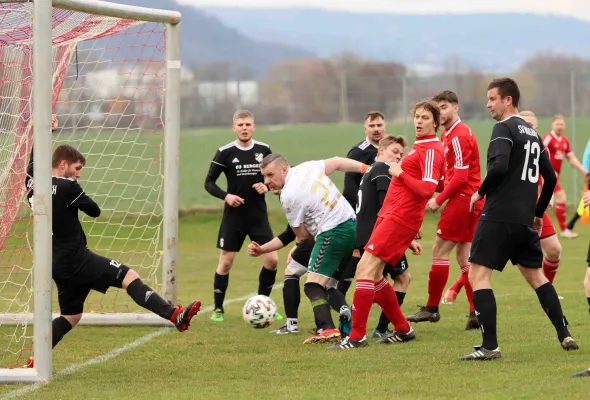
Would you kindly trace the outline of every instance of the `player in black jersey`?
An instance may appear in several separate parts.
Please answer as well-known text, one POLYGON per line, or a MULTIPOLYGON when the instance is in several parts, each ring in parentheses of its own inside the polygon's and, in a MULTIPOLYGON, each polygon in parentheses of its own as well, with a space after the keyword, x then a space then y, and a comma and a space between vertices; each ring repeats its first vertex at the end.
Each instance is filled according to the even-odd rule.
MULTIPOLYGON (((123 264, 96 254, 88 249, 86 237, 78 216, 79 210, 91 217, 96 218, 100 216, 102 209, 83 190, 78 182, 81 170, 86 162, 84 157, 76 148, 66 145, 60 145, 55 150, 52 157, 52 185, 53 189, 52 204, 53 211, 52 240, 53 261, 52 266, 52 276, 57 288, 60 314, 52 323, 52 346, 55 347, 59 342, 81 319, 85 300, 92 289, 105 294, 110 286, 125 289, 131 298, 139 305, 172 322, 180 332, 187 330, 192 319, 200 309, 200 301, 194 301, 185 308, 170 305, 153 290, 142 282, 137 272, 123 264)), ((28 190, 27 197, 30 205, 34 210, 33 153, 31 153, 25 185, 28 190)))
POLYGON ((476 202, 486 196, 486 201, 475 232, 469 260, 471 264, 469 277, 474 293, 473 301, 482 332, 483 341, 481 346, 476 346, 475 351, 460 358, 460 360, 488 360, 500 358, 501 354, 497 341, 496 328, 496 301, 490 283, 493 270, 502 271, 509 259, 518 269, 537 294, 540 304, 554 326, 563 350, 578 350, 576 342, 571 338, 556 291, 541 271, 543 255, 539 236, 542 226, 542 217, 551 199, 556 182, 556 177, 541 139, 536 131, 517 114, 520 92, 516 82, 509 78, 499 78, 489 83, 487 107, 497 122, 493 129, 487 156, 488 163, 487 174, 481 186, 471 199, 471 211, 476 202), (543 179, 543 186, 538 202, 536 201, 540 175, 543 179))
MULTIPOLYGON (((386 135, 380 142, 377 156, 373 165, 367 171, 361 180, 356 208, 357 220, 357 248, 362 256, 365 247, 371 235, 391 181, 391 176, 389 172, 389 163, 401 161, 406 144, 406 140, 401 136, 386 135)), ((387 265, 384 271, 384 276, 390 275, 394 282, 394 287, 399 305, 402 306, 411 277, 408 268, 409 266, 405 254, 395 266, 387 265)), ((389 320, 382 311, 377 328, 373 331, 373 338, 385 338, 391 333, 388 329, 389 320)), ((414 254, 421 254, 421 245, 415 241, 410 247, 414 254)))
MULTIPOLYGON (((260 170, 260 164, 265 156, 271 153, 270 147, 266 144, 252 139, 255 128, 254 116, 250 111, 240 110, 233 115, 233 129, 237 136, 236 140, 218 149, 213 159, 205 181, 205 188, 211 195, 225 201, 224 211, 216 245, 220 250, 219 262, 214 277, 214 295, 215 309, 211 318, 215 322, 223 322, 224 318, 223 304, 229 281, 229 275, 236 253, 239 252, 247 235, 255 242, 263 244, 273 239, 273 233, 268 219, 266 202, 264 195, 268 190, 260 170), (227 191, 222 190, 215 182, 223 172, 227 179, 227 191)), ((263 266, 259 275, 258 294, 269 296, 276 279, 278 256, 276 251, 263 255, 263 266)), ((277 320, 282 320, 282 315, 277 315, 277 320)))
MULTIPOLYGON (((372 165, 376 160, 380 140, 385 136, 386 128, 385 117, 380 111, 371 111, 366 114, 364 122, 364 131, 366 136, 364 140, 358 143, 348 152, 347 157, 361 162, 368 165, 372 165)), ((345 173, 343 196, 355 210, 362 175, 358 173, 345 173)), ((338 288, 345 296, 352 283, 360 257, 359 252, 355 251, 338 284, 338 288)))

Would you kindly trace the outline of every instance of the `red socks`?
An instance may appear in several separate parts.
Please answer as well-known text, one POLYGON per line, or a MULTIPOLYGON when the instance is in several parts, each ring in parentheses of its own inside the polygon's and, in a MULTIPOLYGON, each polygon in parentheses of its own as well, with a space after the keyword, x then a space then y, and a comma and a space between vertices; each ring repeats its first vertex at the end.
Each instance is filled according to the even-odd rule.
POLYGON ((373 280, 360 279, 356 281, 356 288, 353 295, 352 312, 352 328, 349 336, 353 340, 362 340, 366 333, 366 328, 368 319, 375 295, 375 284, 373 280))
POLYGON ((543 271, 545 276, 549 281, 549 282, 553 283, 555 277, 560 264, 560 260, 554 261, 550 261, 545 258, 543 258, 543 271))
POLYGON ((473 302, 473 290, 468 278, 469 271, 470 269, 470 265, 468 264, 461 268, 462 273, 461 274, 462 282, 465 287, 466 296, 469 303, 469 309, 470 313, 474 313, 475 309, 473 302))
POLYGON ((458 294, 460 292, 464 285, 464 281, 463 274, 460 274, 456 281, 449 290, 453 291, 458 294))
POLYGON ((555 213, 560 229, 563 233, 567 228, 566 221, 566 204, 564 203, 560 203, 555 205, 555 213))
POLYGON ((441 260, 433 259, 431 269, 429 273, 428 290, 429 297, 426 306, 431 307, 438 307, 442 298, 444 289, 448 281, 450 266, 450 260, 441 260))
MULTIPOLYGON (((375 299, 382 309, 385 314, 393 325, 396 332, 404 334, 410 332, 410 326, 399 306, 396 294, 391 284, 383 277, 379 282, 375 283, 375 299)), ((351 334, 351 339, 355 339, 352 336, 351 334)))

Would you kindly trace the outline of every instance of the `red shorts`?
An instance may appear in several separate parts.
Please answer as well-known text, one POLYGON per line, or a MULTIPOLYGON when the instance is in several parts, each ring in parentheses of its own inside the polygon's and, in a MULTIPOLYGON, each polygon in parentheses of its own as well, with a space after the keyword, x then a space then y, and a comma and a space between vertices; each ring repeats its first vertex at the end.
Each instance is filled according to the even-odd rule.
POLYGON ((437 236, 445 240, 462 243, 471 242, 483 207, 483 201, 476 203, 473 212, 469 212, 470 201, 470 197, 462 194, 458 194, 449 199, 441 214, 437 229, 437 236))
POLYGON ((551 219, 550 218, 547 213, 544 213, 543 218, 543 224, 540 236, 540 239, 543 239, 553 235, 557 233, 551 219))
POLYGON ((391 220, 385 219, 380 216, 377 220, 370 238, 364 250, 379 258, 388 264, 395 265, 401 258, 417 235, 417 231, 391 220))
POLYGON ((554 189, 554 193, 559 192, 557 191, 563 190, 559 182, 559 181, 558 179, 556 185, 554 189))

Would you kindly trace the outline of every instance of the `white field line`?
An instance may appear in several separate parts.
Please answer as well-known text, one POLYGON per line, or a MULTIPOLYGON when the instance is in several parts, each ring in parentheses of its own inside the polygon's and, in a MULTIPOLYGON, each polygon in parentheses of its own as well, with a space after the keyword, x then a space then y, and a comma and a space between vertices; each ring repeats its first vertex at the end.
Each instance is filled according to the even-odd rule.
MULTIPOLYGON (((38 382, 7 393, 0 398, 2 400, 15 398, 35 392, 50 383, 73 374, 86 367, 108 361, 124 353, 150 341, 155 338, 175 330, 174 328, 165 327, 145 335, 126 345, 115 349, 107 353, 83 362, 71 365, 55 374, 51 382, 38 382)), ((252 292, 251 294, 237 298, 227 300, 224 304, 229 304, 244 301, 257 294, 252 292)), ((213 305, 200 310, 199 314, 208 313, 213 311, 213 305)), ((283 288, 283 284, 278 284, 273 287, 274 290, 283 288)), ((198 324, 195 328, 198 328, 198 324)))

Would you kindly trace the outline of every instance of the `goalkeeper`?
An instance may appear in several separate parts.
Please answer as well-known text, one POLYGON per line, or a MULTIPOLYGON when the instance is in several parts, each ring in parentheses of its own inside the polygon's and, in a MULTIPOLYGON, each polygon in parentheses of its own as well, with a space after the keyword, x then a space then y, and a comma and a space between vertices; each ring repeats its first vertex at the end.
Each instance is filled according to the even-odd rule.
MULTIPOLYGON (((59 342, 81 319, 85 301, 91 290, 106 293, 109 287, 123 288, 138 305, 172 322, 180 332, 187 330, 192 319, 200 309, 200 301, 196 300, 184 307, 170 305, 153 290, 142 282, 137 272, 123 264, 96 254, 88 249, 86 237, 78 217, 79 210, 94 218, 100 217, 101 209, 83 190, 78 182, 81 171, 86 162, 85 157, 74 147, 67 145, 60 145, 54 150, 52 158, 52 202, 53 206, 52 247, 52 276, 58 291, 58 299, 61 315, 52 321, 52 347, 56 346, 59 342)), ((30 206, 34 211, 33 172, 33 152, 31 157, 26 176, 27 197, 30 206)), ((57 128, 57 120, 54 115, 52 129, 57 128)), ((33 366, 32 358, 27 361, 29 368, 33 366)))

